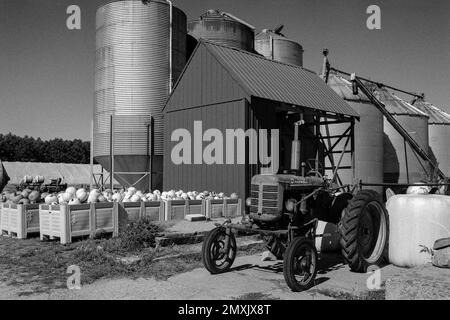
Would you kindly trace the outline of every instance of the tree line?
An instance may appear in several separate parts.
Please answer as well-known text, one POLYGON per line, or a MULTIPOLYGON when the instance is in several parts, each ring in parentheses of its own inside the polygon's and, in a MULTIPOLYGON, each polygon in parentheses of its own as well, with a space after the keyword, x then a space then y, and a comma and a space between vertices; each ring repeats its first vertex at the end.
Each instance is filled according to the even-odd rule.
POLYGON ((21 137, 10 133, 8 134, 0 134, 0 160, 5 161, 33 162, 56 163, 71 163, 86 164, 90 162, 90 142, 78 139, 72 140, 65 140, 58 138, 45 141, 40 138, 35 138, 27 136, 21 137))

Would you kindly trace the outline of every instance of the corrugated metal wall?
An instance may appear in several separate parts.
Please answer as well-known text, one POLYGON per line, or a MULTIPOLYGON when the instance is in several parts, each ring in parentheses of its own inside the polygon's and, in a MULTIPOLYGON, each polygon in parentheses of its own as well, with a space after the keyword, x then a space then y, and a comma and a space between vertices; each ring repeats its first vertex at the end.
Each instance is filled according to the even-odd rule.
MULTIPOLYGON (((228 102, 191 109, 168 113, 165 116, 165 126, 166 130, 165 143, 164 168, 164 190, 176 189, 204 191, 205 190, 228 193, 237 192, 242 198, 245 194, 246 182, 246 170, 245 165, 211 164, 213 165, 201 164, 186 164, 176 165, 172 162, 171 155, 172 149, 179 142, 171 142, 171 133, 178 128, 184 128, 191 132, 192 152, 192 159, 194 156, 193 144, 196 143, 193 134, 194 121, 202 121, 203 134, 207 129, 214 128, 219 129, 225 136, 225 129, 231 129, 246 128, 246 100, 237 101, 228 102)), ((210 142, 204 142, 202 150, 206 146, 210 142)), ((224 147, 224 159, 225 157, 225 145, 224 147)))
MULTIPOLYGON (((225 133, 225 129, 247 128, 247 114, 248 106, 246 93, 216 59, 206 50, 205 46, 198 46, 182 77, 178 83, 164 110, 165 135, 164 162, 164 190, 177 189, 201 191, 205 190, 230 193, 237 192, 242 198, 246 193, 246 180, 248 175, 245 165, 210 165, 204 164, 176 165, 172 162, 171 155, 172 149, 178 142, 171 142, 172 132, 179 128, 185 128, 193 134, 194 121, 203 121, 203 132, 210 128, 217 128, 225 133)), ((206 146, 208 142, 202 145, 206 146)))

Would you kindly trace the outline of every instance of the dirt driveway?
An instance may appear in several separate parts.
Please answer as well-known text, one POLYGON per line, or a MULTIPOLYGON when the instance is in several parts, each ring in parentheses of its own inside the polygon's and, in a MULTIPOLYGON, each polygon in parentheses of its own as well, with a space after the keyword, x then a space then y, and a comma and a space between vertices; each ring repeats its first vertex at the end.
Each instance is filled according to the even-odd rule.
MULTIPOLYGON (((26 293, 26 283, 19 288, 8 286, 0 286, 0 299, 181 299, 185 300, 194 299, 204 300, 213 299, 286 299, 304 300, 325 299, 384 299, 384 291, 368 291, 366 284, 368 275, 351 273, 340 261, 339 255, 325 255, 320 264, 320 271, 317 277, 317 285, 308 291, 300 293, 293 293, 287 287, 284 281, 281 262, 261 262, 261 254, 238 257, 231 271, 220 275, 211 275, 203 268, 197 268, 189 272, 181 273, 164 280, 146 279, 142 278, 134 279, 106 279, 82 286, 81 290, 53 289, 46 293, 26 293)), ((398 269, 389 266, 381 270, 385 276, 392 276, 398 269)))

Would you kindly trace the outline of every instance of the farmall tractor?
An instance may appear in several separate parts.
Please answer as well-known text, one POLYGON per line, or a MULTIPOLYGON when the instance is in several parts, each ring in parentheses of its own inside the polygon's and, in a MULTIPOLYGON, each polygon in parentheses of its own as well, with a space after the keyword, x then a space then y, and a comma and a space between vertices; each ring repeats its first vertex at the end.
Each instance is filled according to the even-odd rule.
MULTIPOLYGON (((351 185, 344 185, 337 183, 335 178, 338 174, 339 163, 334 166, 333 178, 329 179, 321 174, 316 161, 316 166, 311 168, 292 168, 295 174, 264 174, 256 175, 251 179, 250 196, 246 201, 247 210, 240 224, 228 221, 212 230, 204 240, 202 254, 204 265, 210 273, 216 274, 228 271, 232 265, 236 256, 237 249, 235 233, 256 234, 262 235, 268 249, 279 259, 283 259, 283 272, 286 283, 294 291, 303 291, 314 285, 318 264, 318 253, 315 246, 315 238, 323 236, 315 232, 319 220, 338 224, 342 254, 352 271, 365 273, 370 265, 380 265, 387 256, 387 246, 389 230, 388 216, 382 194, 370 189, 369 185, 361 182, 351 185)), ((401 126, 386 110, 383 104, 377 100, 360 77, 352 76, 355 94, 359 88, 383 114, 422 160, 435 167, 438 179, 445 178, 434 163, 401 126)), ((291 155, 293 164, 296 163, 298 131, 296 126, 291 155)), ((341 137, 352 145, 354 121, 349 120, 349 135, 341 137)), ((440 186, 436 179, 424 185, 440 186)), ((318 133, 318 139, 323 141, 323 137, 318 133)), ((330 149, 327 154, 332 154, 330 149)))

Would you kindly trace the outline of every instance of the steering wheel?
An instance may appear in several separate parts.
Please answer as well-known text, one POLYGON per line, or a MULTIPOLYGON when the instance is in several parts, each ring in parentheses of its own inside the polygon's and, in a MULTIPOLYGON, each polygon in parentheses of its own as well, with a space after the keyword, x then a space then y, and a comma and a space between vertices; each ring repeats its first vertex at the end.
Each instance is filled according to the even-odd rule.
POLYGON ((323 179, 323 175, 319 172, 315 170, 313 170, 309 171, 306 175, 307 176, 312 176, 312 175, 321 179, 323 179))

